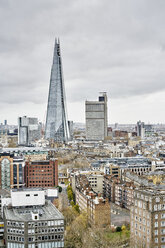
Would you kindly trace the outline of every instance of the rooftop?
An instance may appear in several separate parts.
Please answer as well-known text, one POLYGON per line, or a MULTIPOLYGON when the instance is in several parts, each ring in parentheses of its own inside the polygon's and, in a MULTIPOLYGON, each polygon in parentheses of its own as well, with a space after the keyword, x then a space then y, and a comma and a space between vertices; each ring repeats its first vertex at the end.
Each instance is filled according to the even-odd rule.
POLYGON ((33 217, 32 219, 32 214, 37 213, 39 214, 39 221, 44 220, 53 220, 55 219, 60 220, 65 218, 63 216, 59 211, 50 201, 46 201, 46 204, 43 206, 24 207, 15 208, 15 207, 13 208, 10 206, 4 208, 4 212, 6 216, 6 220, 7 219, 15 221, 23 221, 25 222, 30 221, 34 221, 33 217))

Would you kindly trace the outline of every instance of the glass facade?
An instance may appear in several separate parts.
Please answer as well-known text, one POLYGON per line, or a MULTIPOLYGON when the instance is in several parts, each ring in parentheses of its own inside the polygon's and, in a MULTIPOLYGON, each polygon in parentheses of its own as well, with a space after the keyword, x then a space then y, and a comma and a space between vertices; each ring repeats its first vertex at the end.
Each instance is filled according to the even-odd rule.
POLYGON ((13 183, 16 184, 17 184, 17 164, 14 164, 13 167, 13 183))
POLYGON ((67 116, 66 105, 66 101, 64 85, 62 69, 62 64, 60 52, 60 47, 59 40, 57 41, 56 39, 55 44, 53 62, 51 73, 49 92, 48 100, 47 113, 46 123, 45 138, 54 140, 58 142, 62 141, 66 141, 71 138, 70 137, 69 129, 68 125, 67 116))
POLYGON ((1 185, 2 189, 9 189, 10 187, 10 161, 6 158, 4 158, 1 162, 1 185))
POLYGON ((19 184, 23 184, 23 171, 22 164, 19 164, 19 184))

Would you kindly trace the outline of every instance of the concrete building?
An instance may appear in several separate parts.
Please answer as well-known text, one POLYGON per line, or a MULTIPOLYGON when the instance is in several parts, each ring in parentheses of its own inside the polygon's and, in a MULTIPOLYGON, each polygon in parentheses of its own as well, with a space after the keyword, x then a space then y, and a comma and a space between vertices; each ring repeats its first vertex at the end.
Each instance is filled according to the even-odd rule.
POLYGON ((104 178, 103 174, 89 173, 91 174, 88 174, 86 175, 91 187, 92 187, 92 189, 94 192, 102 194, 103 192, 103 184, 104 178))
POLYGON ((6 204, 7 205, 11 203, 11 200, 10 195, 8 191, 3 189, 0 189, 0 248, 2 243, 3 245, 4 241, 3 243, 4 239, 3 241, 4 237, 4 227, 3 212, 3 208, 6 204))
POLYGON ((134 203, 131 209, 131 247, 135 247, 158 248, 165 248, 165 187, 160 186, 156 186, 151 188, 143 188, 135 189, 134 194, 134 203))
POLYGON ((12 190, 11 195, 11 204, 4 207, 4 216, 5 230, 4 234, 5 238, 5 243, 7 248, 40 248, 57 247, 61 248, 64 247, 64 218, 63 216, 50 201, 45 201, 45 191, 37 189, 31 190, 27 189, 25 190, 20 190, 18 191, 12 190))
POLYGON ((104 93, 100 96, 98 101, 86 101, 85 104, 86 123, 86 139, 89 140, 96 140, 100 141, 105 139, 106 138, 108 134, 107 133, 108 120, 107 111, 107 95, 108 94, 104 93))
POLYGON ((74 140, 73 139, 74 132, 73 121, 68 121, 68 125, 70 134, 70 140, 74 140))
POLYGON ((120 167, 118 165, 114 164, 105 164, 107 165, 103 165, 101 169, 103 170, 105 175, 112 175, 110 176, 114 177, 120 178, 120 167))
POLYGON ((141 137, 142 140, 145 136, 145 127, 144 122, 138 121, 137 124, 137 136, 141 137))
POLYGON ((49 159, 51 160, 35 161, 26 161, 25 170, 25 177, 26 187, 43 187, 47 188, 58 186, 58 160, 56 159, 49 159))
POLYGON ((18 143, 19 145, 28 146, 32 145, 34 141, 40 139, 41 137, 41 126, 38 122, 38 120, 39 119, 30 117, 24 116, 18 118, 18 143))

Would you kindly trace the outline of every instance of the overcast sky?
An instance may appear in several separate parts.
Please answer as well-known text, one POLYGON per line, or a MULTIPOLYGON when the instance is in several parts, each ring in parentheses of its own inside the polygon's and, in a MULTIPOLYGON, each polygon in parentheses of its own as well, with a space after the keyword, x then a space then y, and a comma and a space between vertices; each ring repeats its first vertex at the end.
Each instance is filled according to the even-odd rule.
POLYGON ((9 124, 17 123, 17 117, 25 115, 38 117, 41 122, 45 120, 47 104, 50 75, 55 37, 60 37, 62 59, 67 100, 68 118, 76 122, 85 122, 85 100, 96 100, 100 91, 107 91, 108 97, 108 107, 109 123, 135 123, 140 120, 150 123, 164 123, 165 109, 165 14, 165 0, 159 0, 37 0, 0 0, 0 122, 7 118, 9 124))

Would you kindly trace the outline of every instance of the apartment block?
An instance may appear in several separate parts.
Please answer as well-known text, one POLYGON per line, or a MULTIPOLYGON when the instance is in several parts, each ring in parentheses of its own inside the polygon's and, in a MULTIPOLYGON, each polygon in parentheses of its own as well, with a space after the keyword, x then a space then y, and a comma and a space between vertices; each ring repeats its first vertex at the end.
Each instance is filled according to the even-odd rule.
POLYGON ((158 248, 165 248, 165 188, 161 186, 155 186, 151 188, 139 188, 135 189, 134 194, 134 203, 131 209, 131 243, 132 243, 131 247, 135 247, 158 248))
POLYGON ((79 179, 79 183, 77 183, 76 188, 76 193, 75 191, 76 199, 76 203, 79 205, 80 211, 83 211, 87 213, 88 215, 88 220, 91 225, 94 225, 102 227, 109 225, 110 225, 110 204, 108 201, 108 199, 105 199, 98 194, 93 191, 88 180, 86 176, 80 176, 79 179))
POLYGON ((75 186, 79 181, 79 176, 82 175, 86 177, 90 186, 94 192, 98 193, 99 194, 103 194, 104 175, 104 174, 99 171, 93 171, 89 170, 91 171, 84 171, 74 172, 71 177, 71 182, 73 191, 75 192, 75 186))
POLYGON ((112 176, 106 175, 104 177, 104 185, 103 194, 104 198, 108 198, 109 200, 110 201, 114 203, 115 201, 115 184, 118 180, 115 178, 110 177, 112 176))
POLYGON ((117 178, 116 178, 109 176, 104 176, 104 194, 103 192, 104 197, 108 198, 109 200, 110 201, 121 207, 123 207, 129 210, 133 202, 134 194, 133 195, 135 187, 133 182, 125 182, 117 178))

